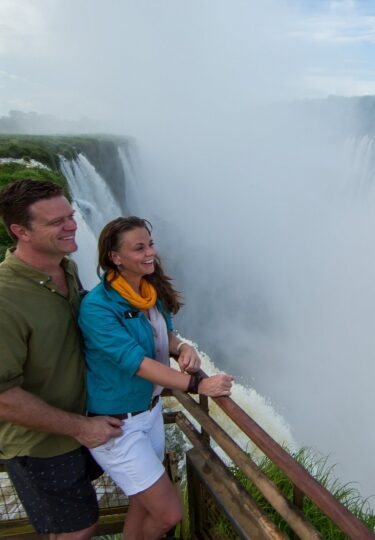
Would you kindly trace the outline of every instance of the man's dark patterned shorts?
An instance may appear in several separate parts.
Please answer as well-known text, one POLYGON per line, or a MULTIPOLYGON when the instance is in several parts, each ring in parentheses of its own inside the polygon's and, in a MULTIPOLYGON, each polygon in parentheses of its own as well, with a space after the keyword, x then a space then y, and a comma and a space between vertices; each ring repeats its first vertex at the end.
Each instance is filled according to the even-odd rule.
POLYGON ((5 467, 33 526, 39 534, 56 533, 67 533, 83 530, 94 524, 98 518, 98 506, 95 491, 89 479, 87 467, 87 455, 81 448, 59 456, 49 458, 19 457, 3 461, 5 467))

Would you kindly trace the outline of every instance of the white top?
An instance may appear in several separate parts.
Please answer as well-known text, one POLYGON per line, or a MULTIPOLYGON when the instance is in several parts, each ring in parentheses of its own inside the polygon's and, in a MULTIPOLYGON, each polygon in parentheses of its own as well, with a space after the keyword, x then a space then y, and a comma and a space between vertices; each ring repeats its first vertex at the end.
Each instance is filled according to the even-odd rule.
MULTIPOLYGON (((170 365, 169 343, 167 327, 163 316, 155 306, 148 310, 149 320, 153 331, 155 350, 155 360, 160 362, 168 366, 170 365)), ((159 385, 154 385, 154 388, 152 397, 158 395, 163 391, 163 387, 159 385)))

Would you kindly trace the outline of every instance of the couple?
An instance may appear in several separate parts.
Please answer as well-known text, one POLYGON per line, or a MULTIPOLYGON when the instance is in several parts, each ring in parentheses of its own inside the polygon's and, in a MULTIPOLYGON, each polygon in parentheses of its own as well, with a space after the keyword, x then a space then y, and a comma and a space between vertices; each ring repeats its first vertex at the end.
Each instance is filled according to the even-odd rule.
POLYGON ((0 214, 9 233, 16 243, 0 266, 0 337, 2 356, 0 367, 0 455, 33 525, 39 533, 49 534, 51 539, 86 540, 93 535, 98 517, 97 497, 89 479, 87 447, 101 466, 130 497, 130 505, 124 528, 126 540, 158 539, 181 519, 181 502, 163 467, 164 437, 160 393, 163 386, 212 396, 229 395, 233 377, 221 374, 202 380, 198 378, 199 359, 194 348, 179 340, 173 332, 171 315, 179 310, 181 302, 168 277, 164 274, 153 245, 150 224, 139 218, 118 218, 106 225, 99 238, 99 266, 103 273, 101 281, 84 299, 79 313, 81 291, 75 264, 66 256, 76 250, 74 211, 59 186, 48 181, 21 180, 7 185, 0 193, 0 214), (169 367, 169 354, 177 355, 181 373, 169 367), (81 328, 85 343, 86 374, 77 322, 81 328))

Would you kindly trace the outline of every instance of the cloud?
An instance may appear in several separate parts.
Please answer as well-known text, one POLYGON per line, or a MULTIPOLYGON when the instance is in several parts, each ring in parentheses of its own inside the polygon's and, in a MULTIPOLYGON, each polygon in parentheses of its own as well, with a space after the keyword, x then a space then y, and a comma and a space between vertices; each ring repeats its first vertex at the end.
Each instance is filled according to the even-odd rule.
POLYGON ((308 74, 302 82, 303 86, 309 89, 311 97, 329 95, 352 96, 356 96, 375 95, 375 80, 367 80, 363 78, 348 74, 333 74, 321 72, 323 73, 308 74))
POLYGON ((357 2, 349 1, 333 1, 322 4, 320 11, 318 2, 316 5, 316 13, 302 16, 298 21, 298 27, 291 33, 296 37, 311 41, 321 45, 334 45, 357 44, 362 43, 371 44, 375 44, 375 15, 371 13, 368 9, 364 9, 364 5, 357 2))
MULTIPOLYGON (((45 25, 46 19, 43 14, 43 2, 40 0, 20 0, 16 2, 12 0, 2 0, 0 3, 0 55, 8 54, 21 53, 27 54, 27 51, 39 44, 41 46, 43 41, 43 37, 46 27, 45 25)), ((40 47, 40 53, 44 48, 40 47)))
POLYGON ((334 93, 356 95, 362 91, 370 92, 375 75, 372 65, 374 54, 375 19, 369 8, 360 10, 358 2, 310 2, 310 9, 300 7, 299 12, 290 4, 272 0, 242 2, 238 0, 175 2, 140 0, 136 3, 129 1, 76 0, 74 13, 65 0, 1 0, 0 5, 0 47, 1 113, 6 114, 11 102, 16 101, 31 104, 29 110, 72 118, 84 115, 99 119, 102 124, 113 117, 113 130, 130 129, 139 123, 139 115, 148 116, 158 107, 160 117, 173 107, 182 121, 190 122, 190 118, 184 118, 181 104, 188 98, 198 116, 205 107, 224 109, 227 104, 218 101, 217 87, 224 88, 229 96, 236 96, 235 101, 228 104, 228 114, 241 114, 250 101, 279 100, 303 97, 322 97, 334 93), (142 111, 133 105, 142 102, 142 111))
POLYGON ((9 73, 6 71, 0 70, 0 77, 13 81, 18 82, 24 83, 28 83, 32 84, 32 82, 24 78, 14 74, 10 73, 9 73))

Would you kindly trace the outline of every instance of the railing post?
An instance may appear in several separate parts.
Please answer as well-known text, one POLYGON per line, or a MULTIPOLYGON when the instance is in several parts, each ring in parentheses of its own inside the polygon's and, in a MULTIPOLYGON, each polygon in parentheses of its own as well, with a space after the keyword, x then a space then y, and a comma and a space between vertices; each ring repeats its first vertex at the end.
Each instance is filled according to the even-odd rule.
MULTIPOLYGON (((199 395, 199 404, 203 411, 208 414, 209 412, 208 397, 204 395, 199 395)), ((201 432, 202 440, 205 444, 210 445, 210 436, 208 432, 203 428, 201 428, 201 432)))
POLYGON ((200 538, 200 534, 202 530, 202 510, 203 508, 201 486, 195 473, 189 457, 189 450, 186 455, 186 468, 187 480, 189 516, 189 538, 192 540, 197 540, 200 538))
MULTIPOLYGON (((303 508, 304 494, 297 486, 293 484, 292 488, 293 490, 293 503, 297 508, 303 512, 303 508)), ((300 540, 300 537, 294 532, 292 532, 292 540, 300 540)))

